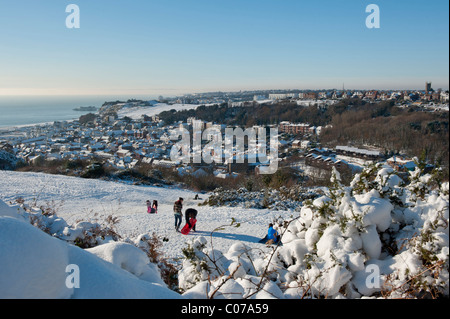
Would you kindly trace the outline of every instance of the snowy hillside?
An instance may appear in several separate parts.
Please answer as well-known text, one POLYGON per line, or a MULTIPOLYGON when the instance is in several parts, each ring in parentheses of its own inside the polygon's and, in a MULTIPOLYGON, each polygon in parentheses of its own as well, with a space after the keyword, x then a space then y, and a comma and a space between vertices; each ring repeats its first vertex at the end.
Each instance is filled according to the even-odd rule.
POLYGON ((243 222, 241 228, 229 227, 224 231, 213 234, 213 244, 220 249, 226 249, 237 241, 260 247, 256 242, 264 236, 268 223, 278 214, 259 210, 197 207, 198 201, 192 200, 197 193, 176 189, 135 186, 118 183, 42 174, 0 171, 0 223, 1 245, 0 298, 156 298, 171 299, 182 297, 168 289, 162 281, 158 269, 137 246, 143 236, 155 233, 165 240, 161 249, 167 258, 182 258, 182 251, 193 238, 208 236, 217 227, 230 224, 233 217, 243 222), (117 232, 121 237, 120 242, 108 242, 107 238, 102 245, 84 250, 51 237, 29 224, 30 215, 12 203, 19 199, 38 207, 51 207, 57 211, 57 216, 46 218, 41 222, 54 236, 69 241, 80 234, 82 230, 104 222, 109 215, 118 216, 117 232), (199 209, 197 232, 185 237, 174 230, 173 202, 181 196, 185 199, 185 208, 192 207, 199 209), (82 272, 80 289, 65 289, 66 276, 65 267, 71 264, 77 264, 82 272), (159 200, 159 211, 157 215, 147 215, 145 201, 159 200), (109 263, 115 264, 119 267, 112 267, 109 263))
POLYGON ((172 110, 180 111, 185 110, 195 109, 201 105, 193 104, 175 104, 171 105, 164 103, 158 103, 153 106, 147 107, 137 107, 121 108, 118 112, 119 119, 126 116, 132 119, 140 119, 144 115, 151 117, 152 116, 160 114, 162 112, 172 110))
POLYGON ((32 173, 0 172, 0 270, 0 297, 39 297, 43 289, 49 298, 177 298, 202 299, 209 298, 282 299, 315 298, 412 298, 449 296, 449 231, 449 183, 440 181, 438 171, 431 175, 423 175, 419 169, 412 173, 407 184, 389 168, 380 166, 367 168, 356 176, 349 187, 342 186, 337 171, 333 174, 332 185, 323 196, 306 201, 303 207, 290 211, 276 211, 230 207, 197 207, 193 192, 176 189, 135 186, 109 182, 32 173), (179 293, 172 292, 161 279, 161 270, 142 252, 142 239, 154 232, 163 238, 162 250, 171 258, 183 257, 178 274, 179 293), (186 199, 185 206, 199 209, 198 232, 185 237, 173 230, 172 203, 180 196, 186 199), (32 213, 10 203, 20 197, 25 203, 35 202, 57 208, 57 216, 32 213), (265 246, 256 242, 265 235, 268 223, 277 218, 275 227, 282 236, 282 246, 265 246), (111 215, 120 219, 114 227, 121 238, 113 238, 116 233, 93 236, 93 227, 111 215), (79 288, 67 288, 66 282, 68 274, 60 269, 74 264, 84 269, 79 288), (81 234, 90 234, 95 242, 92 248, 82 249, 70 244, 81 234), (156 198, 160 203, 159 214, 151 215, 145 214, 145 202, 156 198), (39 219, 39 224, 51 237, 29 224, 30 218, 39 219), (120 290, 110 286, 119 282, 120 290), (231 225, 219 230, 220 225, 231 225))
MULTIPOLYGON (((106 244, 90 251, 82 249, 50 236, 20 219, 8 217, 0 217, 0 228, 1 238, 0 253, 2 257, 0 271, 0 298, 52 299, 75 298, 73 299, 132 298, 173 299, 181 297, 167 288, 161 280, 156 266, 147 263, 145 253, 132 245, 120 244, 106 244), (79 280, 70 281, 71 265, 76 265, 80 274, 79 280)), ((2 215, 9 211, 2 205, 2 215)), ((10 217, 17 212, 9 210, 10 217)))
MULTIPOLYGON (((55 175, 49 175, 38 173, 24 173, 5 171, 0 171, 0 200, 9 203, 21 197, 27 204, 37 200, 38 206, 50 204, 57 207, 57 215, 71 225, 80 221, 87 222, 103 222, 110 214, 118 218, 117 231, 123 238, 136 238, 140 235, 145 234, 151 235, 155 231, 158 236, 168 238, 163 247, 166 257, 175 258, 183 256, 181 250, 194 236, 209 236, 210 232, 218 227, 230 224, 233 217, 240 222, 242 226, 238 228, 228 228, 223 232, 214 234, 214 247, 226 249, 237 240, 256 246, 259 239, 263 238, 269 223, 284 212, 271 212, 267 210, 233 208, 225 207, 198 207, 208 196, 200 195, 201 200, 194 200, 196 193, 190 191, 177 189, 129 185, 125 184, 91 179, 84 179, 55 175), (184 208, 194 208, 199 211, 197 233, 185 237, 174 231, 173 203, 180 197, 184 198, 184 208), (158 215, 147 215, 146 200, 158 200, 159 204, 158 215)), ((292 215, 286 211, 287 216, 292 215)))

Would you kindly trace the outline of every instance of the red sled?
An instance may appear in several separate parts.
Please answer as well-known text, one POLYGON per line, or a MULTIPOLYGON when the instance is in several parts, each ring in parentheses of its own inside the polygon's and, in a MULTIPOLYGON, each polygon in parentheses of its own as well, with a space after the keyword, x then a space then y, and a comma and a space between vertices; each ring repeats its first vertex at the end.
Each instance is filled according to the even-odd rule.
POLYGON ((197 221, 196 219, 191 219, 190 222, 191 226, 190 228, 188 223, 186 223, 186 225, 182 228, 181 233, 184 235, 188 235, 192 229, 195 225, 197 221))

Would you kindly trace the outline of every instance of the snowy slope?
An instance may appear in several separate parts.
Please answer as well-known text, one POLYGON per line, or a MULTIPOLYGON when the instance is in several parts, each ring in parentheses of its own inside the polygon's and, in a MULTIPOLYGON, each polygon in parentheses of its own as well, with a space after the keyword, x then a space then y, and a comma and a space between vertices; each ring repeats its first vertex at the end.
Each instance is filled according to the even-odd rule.
POLYGON ((223 207, 198 207, 193 198, 196 194, 185 190, 127 185, 118 183, 32 173, 0 172, 0 297, 37 297, 42 294, 50 298, 252 298, 397 298, 436 297, 449 295, 449 182, 440 182, 438 173, 424 174, 418 169, 411 173, 409 184, 405 185, 391 168, 380 166, 367 168, 355 176, 350 186, 341 186, 338 172, 334 171, 330 187, 324 195, 305 204, 299 213, 223 207), (180 257, 182 248, 190 246, 178 272, 179 288, 185 293, 174 295, 161 280, 158 269, 136 245, 141 235, 154 233, 169 239, 163 243, 163 250, 167 257, 180 257), (112 242, 102 240, 99 246, 83 250, 67 243, 85 224, 77 221, 102 222, 109 214, 119 218, 118 231, 124 240, 112 242), (29 202, 36 200, 39 205, 52 201, 63 221, 47 216, 51 233, 64 240, 58 240, 31 226, 26 219, 33 217, 19 207, 9 207, 18 196, 29 202), (199 209, 199 232, 185 237, 173 231, 172 204, 180 195, 186 199, 185 208, 194 207, 199 209), (83 288, 68 291, 62 283, 65 275, 60 269, 70 262, 85 268, 83 288), (287 223, 275 225, 282 234, 282 246, 275 249, 256 243, 266 232, 267 224, 280 215, 287 223), (145 214, 145 202, 156 198, 160 203, 159 215, 145 214), (212 235, 213 246, 210 241, 210 232, 220 226, 229 224, 234 217, 242 226, 238 228, 226 227, 212 235), (111 286, 116 280, 120 289, 111 286), (58 208, 61 199, 65 204, 58 208))
POLYGON ((120 119, 121 118, 126 116, 133 119, 140 119, 144 115, 151 117, 151 116, 160 114, 161 112, 168 111, 173 109, 177 111, 180 111, 194 109, 201 105, 191 104, 175 104, 171 105, 163 103, 159 103, 155 105, 148 107, 139 107, 123 108, 117 112, 120 119))
POLYGON ((159 274, 154 265, 136 257, 144 253, 134 246, 122 244, 122 247, 116 247, 109 250, 109 255, 122 256, 122 260, 127 259, 126 263, 120 264, 111 263, 108 259, 108 244, 98 248, 100 251, 89 252, 50 236, 22 220, 10 217, 0 217, 0 254, 2 258, 0 270, 0 299, 91 299, 176 299, 182 297, 170 290, 160 281, 159 274), (69 267, 76 265, 79 276, 75 277, 75 271, 69 267))
MULTIPOLYGON (((45 205, 54 201, 54 206, 58 207, 57 215, 62 218, 70 225, 80 221, 103 222, 107 216, 112 215, 120 219, 117 225, 118 233, 125 238, 135 238, 143 234, 152 235, 154 231, 158 236, 169 238, 168 242, 164 242, 163 250, 166 256, 170 258, 182 257, 181 249, 195 237, 204 236, 210 240, 209 234, 218 227, 231 224, 232 217, 242 224, 239 228, 227 227, 221 231, 213 234, 213 242, 214 248, 226 250, 237 241, 243 242, 251 247, 262 247, 257 243, 260 238, 264 237, 269 223, 275 218, 284 214, 289 217, 291 212, 271 212, 267 210, 220 207, 196 206, 202 202, 193 200, 196 193, 187 190, 129 185, 121 183, 111 182, 37 173, 26 173, 6 171, 0 171, 0 199, 7 203, 12 202, 21 197, 29 204, 36 199, 39 205, 45 205), (180 197, 185 199, 184 208, 192 207, 199 210, 197 232, 188 236, 181 235, 174 230, 173 203, 180 197), (155 200, 159 201, 159 212, 155 215, 147 215, 146 210, 146 200, 155 200)), ((207 195, 199 196, 204 200, 207 195)))

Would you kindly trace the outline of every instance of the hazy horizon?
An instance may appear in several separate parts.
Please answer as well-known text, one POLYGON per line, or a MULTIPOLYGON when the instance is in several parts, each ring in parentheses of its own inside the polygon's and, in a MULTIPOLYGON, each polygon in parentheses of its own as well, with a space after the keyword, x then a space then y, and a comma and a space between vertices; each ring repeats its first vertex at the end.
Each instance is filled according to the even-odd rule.
MULTIPOLYGON (((69 98, 103 98, 113 100, 117 100, 140 99, 145 100, 158 99, 161 95, 165 98, 173 98, 186 95, 205 94, 218 93, 216 92, 227 93, 252 92, 289 91, 332 91, 330 90, 342 91, 343 87, 324 87, 322 88, 319 87, 315 88, 255 88, 249 89, 245 88, 233 90, 220 89, 207 91, 198 91, 194 90, 190 92, 181 91, 176 93, 168 94, 165 92, 150 94, 124 94, 126 93, 115 94, 52 94, 0 94, 0 98, 69 98)), ((409 87, 398 88, 392 87, 394 88, 360 88, 344 87, 345 91, 421 91, 425 91, 425 83, 424 81, 422 87, 408 88, 409 87)), ((448 91, 449 87, 436 87, 432 84, 432 88, 436 91, 441 88, 444 91, 448 91)))

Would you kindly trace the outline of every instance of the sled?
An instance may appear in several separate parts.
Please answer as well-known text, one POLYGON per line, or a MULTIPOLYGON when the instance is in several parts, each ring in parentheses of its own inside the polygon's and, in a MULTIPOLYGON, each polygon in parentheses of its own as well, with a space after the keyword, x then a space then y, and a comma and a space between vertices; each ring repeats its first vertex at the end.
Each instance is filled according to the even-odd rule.
POLYGON ((282 242, 279 239, 276 243, 273 239, 268 239, 267 236, 266 237, 260 240, 259 243, 262 244, 269 246, 283 246, 282 242))
POLYGON ((186 223, 186 225, 182 228, 181 233, 184 235, 188 235, 192 229, 195 225, 197 221, 196 219, 191 219, 190 222, 191 226, 190 228, 188 223, 186 223))

